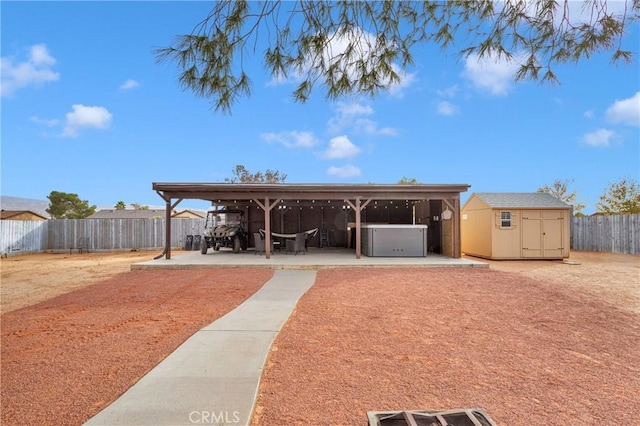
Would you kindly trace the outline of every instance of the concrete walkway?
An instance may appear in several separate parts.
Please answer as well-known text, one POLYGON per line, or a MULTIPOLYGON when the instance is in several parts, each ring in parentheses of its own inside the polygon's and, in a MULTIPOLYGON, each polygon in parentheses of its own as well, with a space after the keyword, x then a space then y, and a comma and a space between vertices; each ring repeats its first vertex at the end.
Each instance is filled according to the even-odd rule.
POLYGON ((301 296, 313 285, 316 275, 316 270, 276 270, 273 278, 252 296, 234 310, 197 332, 113 403, 88 421, 85 425, 168 425, 221 424, 247 425, 250 421, 265 362, 273 340, 292 312, 301 296))

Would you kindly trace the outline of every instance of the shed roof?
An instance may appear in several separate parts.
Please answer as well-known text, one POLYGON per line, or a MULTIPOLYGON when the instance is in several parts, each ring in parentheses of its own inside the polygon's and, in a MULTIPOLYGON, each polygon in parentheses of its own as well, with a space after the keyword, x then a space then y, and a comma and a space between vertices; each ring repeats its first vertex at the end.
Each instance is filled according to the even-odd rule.
POLYGON ((477 193, 471 194, 479 198, 492 208, 562 208, 564 209, 572 207, 550 194, 541 192, 534 192, 532 193, 477 193))

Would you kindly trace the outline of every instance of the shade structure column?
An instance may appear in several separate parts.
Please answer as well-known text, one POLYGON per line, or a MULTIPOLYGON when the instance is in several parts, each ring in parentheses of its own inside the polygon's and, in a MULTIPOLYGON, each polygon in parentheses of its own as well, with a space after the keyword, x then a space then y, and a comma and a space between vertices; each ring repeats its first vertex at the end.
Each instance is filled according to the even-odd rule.
POLYGON ((451 209, 452 213, 452 240, 453 249, 452 258, 461 258, 461 246, 460 225, 461 227, 460 218, 460 199, 461 198, 457 197, 449 200, 445 199, 441 200, 451 209))
POLYGON ((265 255, 266 259, 270 259, 271 251, 271 228, 270 213, 273 208, 279 203, 280 203, 281 199, 278 199, 271 204, 268 196, 266 196, 263 204, 258 198, 253 200, 264 210, 265 224, 265 255))
POLYGON ((348 200, 344 200, 356 213, 356 258, 360 260, 361 254, 361 211, 370 203, 371 199, 367 200, 363 203, 361 201, 361 197, 357 196, 355 200, 355 204, 348 200))
POLYGON ((161 193, 156 191, 161 198, 166 201, 165 222, 165 246, 162 254, 161 254, 156 258, 160 258, 164 254, 166 259, 169 260, 171 257, 171 213, 183 199, 181 198, 177 200, 174 204, 171 204, 171 197, 168 197, 161 193))

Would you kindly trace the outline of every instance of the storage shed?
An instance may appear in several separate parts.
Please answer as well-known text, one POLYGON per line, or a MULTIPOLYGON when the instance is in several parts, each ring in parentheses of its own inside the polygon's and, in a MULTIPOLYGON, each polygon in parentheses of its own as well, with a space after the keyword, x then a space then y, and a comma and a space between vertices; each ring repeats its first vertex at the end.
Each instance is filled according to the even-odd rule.
POLYGON ((490 259, 561 259, 569 257, 571 207, 548 193, 473 193, 461 209, 461 249, 464 254, 490 259))

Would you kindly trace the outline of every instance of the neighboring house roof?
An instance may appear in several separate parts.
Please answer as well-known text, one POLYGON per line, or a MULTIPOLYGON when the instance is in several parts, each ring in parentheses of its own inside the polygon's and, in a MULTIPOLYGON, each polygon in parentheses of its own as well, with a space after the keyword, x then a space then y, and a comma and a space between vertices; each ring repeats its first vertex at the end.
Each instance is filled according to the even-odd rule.
POLYGON ((48 218, 37 213, 29 210, 1 210, 0 213, 0 219, 3 220, 9 220, 18 216, 23 215, 31 215, 36 216, 40 218, 42 218, 42 220, 47 220, 48 218))
POLYGON ((194 210, 187 209, 179 212, 174 212, 173 216, 171 217, 181 218, 179 217, 190 218, 205 218, 206 216, 206 212, 201 212, 194 210))
MULTIPOLYGON (((165 218, 166 210, 164 209, 102 209, 87 218, 90 219, 119 219, 140 218, 144 219, 165 218)), ((174 212, 172 217, 179 218, 202 218, 206 217, 206 213, 202 213, 194 210, 187 209, 179 212, 174 212)))
POLYGON ((477 193, 471 194, 479 198, 492 208, 570 208, 571 206, 558 199, 551 194, 538 192, 532 193, 477 193))
POLYGON ((164 218, 166 210, 152 209, 103 209, 86 218, 89 219, 127 219, 134 218, 143 219, 164 218))

